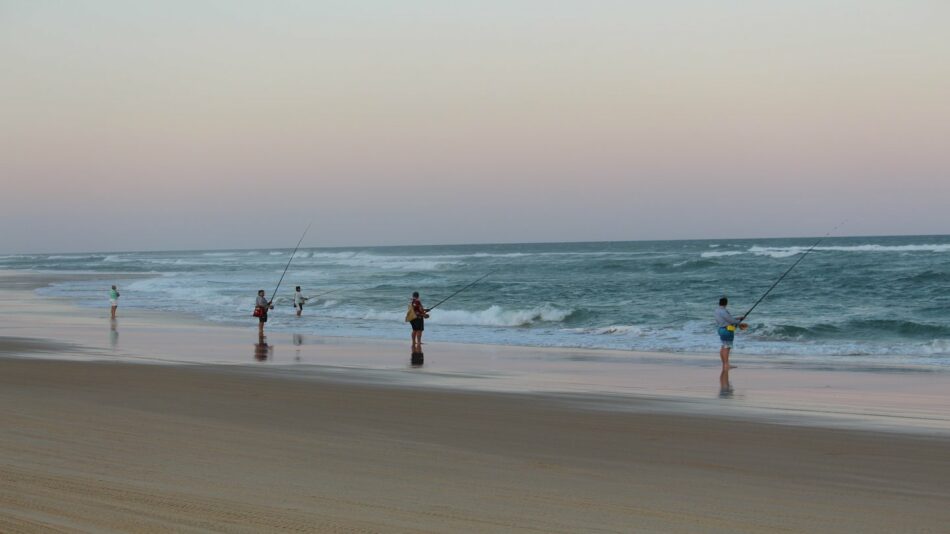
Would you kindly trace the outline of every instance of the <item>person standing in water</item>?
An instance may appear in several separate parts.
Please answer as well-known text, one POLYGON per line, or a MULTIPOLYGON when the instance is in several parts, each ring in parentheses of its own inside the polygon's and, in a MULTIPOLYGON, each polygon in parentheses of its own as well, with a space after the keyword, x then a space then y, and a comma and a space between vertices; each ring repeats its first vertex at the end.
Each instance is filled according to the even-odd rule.
POLYGON ((301 290, 301 286, 296 286, 295 292, 293 297, 293 301, 297 316, 300 317, 302 313, 303 307, 307 299, 302 294, 301 290))
POLYGON ((406 321, 410 323, 412 330, 411 338, 413 351, 421 351, 422 340, 422 336, 424 329, 424 319, 429 317, 429 310, 423 307, 418 292, 413 292, 411 301, 410 301, 406 316, 406 321))
POLYGON ((262 288, 258 293, 256 301, 255 316, 259 317, 259 337, 264 339, 264 325, 267 321, 268 310, 273 308, 272 303, 266 299, 265 292, 262 288))
POLYGON ((721 341, 720 356, 724 370, 737 367, 729 364, 729 358, 731 350, 733 345, 736 326, 743 330, 747 328, 747 324, 742 322, 745 317, 733 318, 727 309, 728 299, 722 296, 719 300, 719 307, 715 310, 714 314, 719 336, 721 341))
POLYGON ((111 319, 116 319, 117 304, 118 306, 118 299, 120 295, 118 291, 116 285, 112 285, 110 290, 109 297, 111 308, 111 319))

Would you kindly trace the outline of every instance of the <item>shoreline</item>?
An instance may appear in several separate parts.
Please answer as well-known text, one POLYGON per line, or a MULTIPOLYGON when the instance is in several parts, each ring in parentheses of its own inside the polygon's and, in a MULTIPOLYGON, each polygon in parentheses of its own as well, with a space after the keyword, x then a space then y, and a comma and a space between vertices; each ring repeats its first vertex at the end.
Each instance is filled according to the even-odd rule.
POLYGON ((264 347, 258 343, 255 325, 236 327, 183 318, 178 314, 120 308, 118 321, 110 323, 107 309, 82 309, 62 299, 40 297, 22 286, 39 287, 57 281, 57 275, 7 272, 0 279, 0 313, 6 326, 0 327, 0 355, 13 355, 4 336, 23 337, 60 344, 58 349, 33 352, 32 356, 65 360, 97 360, 179 365, 243 366, 252 372, 305 380, 329 378, 340 382, 444 390, 539 395, 599 410, 645 410, 674 414, 694 414, 804 426, 950 435, 950 410, 944 393, 950 389, 950 374, 934 370, 829 369, 758 364, 737 359, 740 366, 723 378, 717 355, 687 355, 672 359, 667 354, 596 349, 577 349, 428 342, 424 366, 411 366, 408 342, 270 332, 264 347))
MULTIPOLYGON (((675 365, 695 365, 708 366, 708 362, 718 358, 718 347, 712 345, 709 352, 669 352, 611 348, 607 347, 513 344, 439 340, 425 343, 459 349, 467 347, 482 349, 495 347, 511 351, 548 352, 558 354, 586 353, 653 363, 669 363, 675 365)), ((734 356, 743 359, 742 368, 761 368, 858 372, 863 372, 950 373, 950 367, 908 363, 834 362, 816 362, 802 359, 803 354, 763 354, 734 351, 734 356)), ((14 289, 34 291, 65 280, 130 280, 162 277, 162 273, 113 273, 0 270, 0 292, 14 289)), ((120 312, 123 317, 131 313, 136 319, 151 318, 182 327, 205 327, 209 329, 229 329, 246 330, 249 324, 256 325, 251 319, 246 323, 225 321, 216 322, 190 312, 149 310, 138 308, 125 308, 120 305, 120 312)), ((344 343, 395 343, 403 341, 401 337, 368 337, 304 333, 306 337, 344 343)), ((81 306, 65 297, 34 294, 31 296, 73 308, 78 316, 93 310, 101 312, 102 308, 81 306)), ((278 335, 293 335, 292 330, 267 330, 278 335)))

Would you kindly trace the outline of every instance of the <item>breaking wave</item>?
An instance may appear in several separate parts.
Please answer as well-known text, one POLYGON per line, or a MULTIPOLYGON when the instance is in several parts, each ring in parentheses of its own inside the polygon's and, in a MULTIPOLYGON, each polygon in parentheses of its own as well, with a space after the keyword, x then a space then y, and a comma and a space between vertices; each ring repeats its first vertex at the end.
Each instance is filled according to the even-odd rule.
MULTIPOLYGON (((864 244, 866 245, 840 246, 819 246, 814 248, 815 251, 822 251, 872 253, 893 253, 922 252, 941 253, 950 252, 950 244, 934 244, 890 245, 864 244)), ((748 249, 749 253, 762 256, 769 256, 775 258, 784 258, 800 254, 808 251, 810 247, 805 246, 773 247, 752 246, 748 249)))
MULTIPOLYGON (((549 304, 527 309, 506 309, 497 305, 493 305, 483 310, 473 311, 439 309, 432 312, 432 317, 426 321, 435 324, 462 326, 517 327, 525 327, 545 323, 560 323, 576 312, 570 309, 563 309, 549 304)), ((404 311, 382 311, 372 310, 367 312, 358 312, 342 313, 343 317, 375 320, 403 320, 404 311)))

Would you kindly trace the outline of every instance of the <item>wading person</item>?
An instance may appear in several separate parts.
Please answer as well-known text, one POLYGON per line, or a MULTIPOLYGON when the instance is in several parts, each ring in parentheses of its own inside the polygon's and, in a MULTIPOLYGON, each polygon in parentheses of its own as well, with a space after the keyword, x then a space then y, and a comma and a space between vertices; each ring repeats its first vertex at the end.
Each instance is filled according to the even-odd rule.
POLYGON ((111 309, 111 319, 116 319, 116 314, 119 296, 120 296, 116 285, 112 285, 110 290, 109 297, 111 309))
POLYGON ((268 310, 273 308, 272 303, 266 299, 264 289, 258 291, 258 292, 254 314, 259 320, 259 337, 264 338, 264 325, 267 321, 268 310))
POLYGON ((295 292, 293 297, 293 301, 297 317, 301 316, 304 305, 307 299, 302 294, 301 290, 301 286, 296 286, 295 292))
POLYGON ((714 314, 719 336, 721 341, 720 356, 722 362, 723 370, 737 367, 729 364, 729 358, 734 339, 735 331, 737 327, 743 330, 748 326, 741 321, 745 318, 741 316, 739 319, 733 318, 727 309, 728 299, 722 296, 719 300, 719 307, 715 310, 714 314))
POLYGON ((424 308, 419 298, 419 292, 413 292, 411 300, 409 304, 406 316, 406 321, 410 323, 412 330, 411 338, 413 351, 421 351, 422 340, 422 336, 424 329, 424 319, 429 317, 429 310, 424 308))

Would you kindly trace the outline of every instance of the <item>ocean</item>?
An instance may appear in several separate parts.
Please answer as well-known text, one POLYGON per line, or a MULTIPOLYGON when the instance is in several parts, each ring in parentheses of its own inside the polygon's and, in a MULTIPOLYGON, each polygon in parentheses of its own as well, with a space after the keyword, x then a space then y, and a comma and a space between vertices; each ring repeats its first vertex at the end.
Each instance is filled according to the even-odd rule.
MULTIPOLYGON (((363 338, 409 339, 409 327, 402 321, 411 292, 417 290, 428 307, 488 272, 487 279, 438 307, 427 322, 425 340, 511 345, 618 349, 676 354, 717 353, 719 344, 712 318, 720 296, 728 295, 732 313, 741 315, 816 239, 760 239, 327 248, 300 248, 281 287, 267 329, 295 333, 363 338), (295 285, 303 286, 305 296, 334 291, 309 302, 301 319, 295 316, 290 298, 295 285)), ((749 317, 750 329, 738 335, 734 354, 778 363, 822 365, 950 367, 950 236, 829 237, 807 256, 749 317)), ((258 288, 271 294, 292 249, 0 255, 0 269, 113 274, 121 292, 120 307, 182 313, 215 323, 255 326, 251 313, 258 288)), ((108 308, 108 284, 72 280, 38 290, 37 294, 68 299, 83 307, 108 308)))

